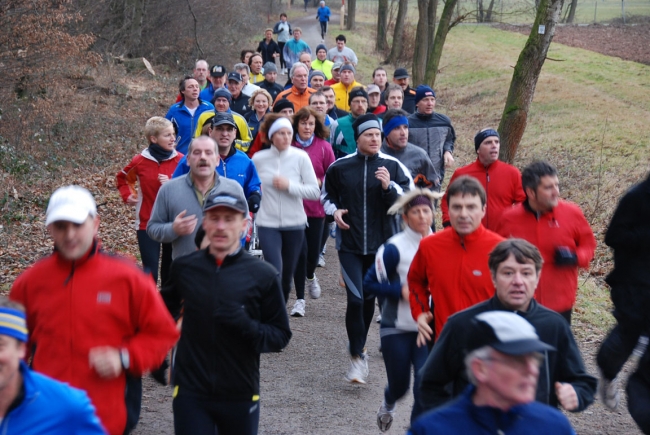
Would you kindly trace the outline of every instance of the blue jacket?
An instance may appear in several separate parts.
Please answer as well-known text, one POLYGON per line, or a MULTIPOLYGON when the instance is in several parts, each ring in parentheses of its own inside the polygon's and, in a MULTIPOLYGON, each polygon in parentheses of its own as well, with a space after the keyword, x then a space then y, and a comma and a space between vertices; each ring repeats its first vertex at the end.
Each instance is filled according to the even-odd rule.
POLYGON ((534 402, 513 407, 507 413, 492 407, 473 405, 472 396, 477 387, 469 386, 458 399, 447 406, 424 414, 413 423, 406 435, 460 434, 481 435, 491 435, 499 433, 505 433, 509 435, 576 435, 566 417, 558 410, 538 402, 534 402))
POLYGON ((321 22, 325 22, 329 21, 331 14, 330 8, 327 6, 323 6, 325 7, 319 7, 317 10, 317 19, 321 22))
POLYGON ((10 411, 2 420, 0 424, 0 435, 58 435, 62 434, 79 435, 104 435, 105 432, 86 393, 80 390, 30 370, 22 360, 20 366, 20 371, 23 377, 24 397, 21 403, 10 411))
POLYGON ((214 96, 215 88, 214 88, 212 83, 209 83, 209 84, 206 88, 202 90, 199 96, 200 100, 205 102, 212 103, 212 100, 214 96))
POLYGON ((183 101, 172 105, 165 116, 169 120, 174 124, 177 132, 177 141, 176 150, 182 154, 186 154, 190 143, 192 139, 197 126, 197 121, 202 113, 210 110, 215 111, 214 105, 199 98, 199 104, 193 116, 184 105, 183 101))
MULTIPOLYGON (((256 169, 252 161, 246 154, 241 151, 236 149, 233 144, 228 156, 224 159, 222 158, 216 168, 217 173, 221 176, 237 181, 242 187, 247 198, 254 192, 261 193, 261 183, 256 169)), ((172 176, 173 179, 189 173, 190 169, 185 156, 180 161, 175 171, 172 176)))

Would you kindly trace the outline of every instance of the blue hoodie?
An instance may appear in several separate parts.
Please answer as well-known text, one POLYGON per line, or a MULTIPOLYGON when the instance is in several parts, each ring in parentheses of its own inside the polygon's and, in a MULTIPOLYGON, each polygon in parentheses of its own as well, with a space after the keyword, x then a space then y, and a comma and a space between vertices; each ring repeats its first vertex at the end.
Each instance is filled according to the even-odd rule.
POLYGON ((0 433, 4 435, 32 435, 53 434, 104 435, 105 432, 86 393, 83 391, 30 370, 22 360, 19 368, 23 378, 24 396, 21 402, 4 416, 0 424, 0 433))

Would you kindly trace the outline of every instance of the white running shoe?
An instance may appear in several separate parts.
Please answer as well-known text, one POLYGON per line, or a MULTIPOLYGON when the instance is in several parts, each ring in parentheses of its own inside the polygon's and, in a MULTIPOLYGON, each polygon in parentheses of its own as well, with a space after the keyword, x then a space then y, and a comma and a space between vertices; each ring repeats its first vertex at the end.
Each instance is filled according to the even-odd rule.
POLYGON ((320 297, 321 293, 321 288, 318 281, 318 278, 314 275, 313 279, 306 279, 306 286, 310 295, 312 299, 317 299, 320 297))
POLYGON ((297 299, 292 310, 290 315, 294 317, 304 317, 305 315, 305 300, 303 299, 297 299))
POLYGON ((383 433, 389 430, 393 422, 396 405, 394 403, 392 407, 387 406, 385 399, 377 412, 377 424, 379 428, 383 433))
POLYGON ((317 265, 319 267, 325 267, 326 263, 323 254, 320 254, 319 257, 317 265))
POLYGON ((600 375, 600 380, 598 388, 600 397, 605 407, 612 411, 616 411, 619 405, 620 401, 620 394, 618 382, 618 377, 611 380, 606 379, 601 372, 600 375))
POLYGON ((377 315, 376 319, 376 323, 381 323, 382 317, 381 313, 377 315))
POLYGON ((345 378, 349 383, 355 383, 366 384, 367 372, 367 364, 363 358, 359 357, 350 357, 350 368, 345 378))

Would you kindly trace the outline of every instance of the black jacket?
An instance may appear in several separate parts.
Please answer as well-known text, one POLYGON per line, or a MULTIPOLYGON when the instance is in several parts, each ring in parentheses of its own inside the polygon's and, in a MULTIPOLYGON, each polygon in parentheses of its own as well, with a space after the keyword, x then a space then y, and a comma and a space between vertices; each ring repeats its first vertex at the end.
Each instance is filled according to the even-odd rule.
POLYGON ((259 395, 259 372, 260 352, 280 351, 290 341, 291 333, 277 270, 269 264, 251 256, 242 250, 225 258, 221 266, 217 266, 215 258, 205 249, 175 259, 172 264, 169 279, 160 292, 172 316, 178 319, 182 307, 183 313, 182 330, 175 359, 174 382, 180 389, 196 394, 218 399, 239 400, 251 400, 253 395, 259 395))
MULTIPOLYGON (((527 312, 515 312, 533 325, 542 341, 555 347, 557 351, 547 352, 545 361, 540 368, 536 401, 557 407, 558 403, 554 385, 557 381, 571 384, 577 393, 579 404, 575 411, 582 411, 593 402, 598 380, 586 372, 582 358, 569 325, 564 318, 557 313, 540 305, 533 299, 527 312)), ((468 384, 464 362, 467 353, 466 344, 468 340, 466 327, 469 321, 478 314, 488 311, 506 310, 496 296, 486 301, 450 316, 420 373, 421 377, 420 388, 421 403, 425 411, 447 403, 453 398, 461 394, 468 384)))
POLYGON ((621 199, 614 213, 605 237, 605 243, 614 250, 614 270, 606 277, 606 282, 612 287, 611 296, 617 312, 640 324, 648 323, 647 314, 650 310, 650 248, 650 177, 628 191, 621 199))
POLYGON ((279 93, 283 91, 284 91, 284 87, 277 83, 278 82, 273 83, 269 83, 266 79, 258 84, 259 87, 268 91, 274 101, 279 93))
POLYGON ((356 152, 334 162, 327 170, 321 200, 328 215, 333 215, 337 209, 347 209, 348 213, 342 219, 351 226, 349 230, 341 230, 341 242, 340 251, 363 255, 374 254, 385 241, 395 233, 396 227, 394 217, 386 215, 388 210, 402 193, 413 188, 413 181, 408 170, 396 159, 380 152, 372 156, 367 156, 356 152), (388 189, 384 190, 375 175, 376 170, 382 166, 386 167, 390 173, 391 183, 388 189))
POLYGON ((413 114, 416 110, 415 102, 416 90, 408 86, 404 93, 402 107, 403 111, 404 110, 410 114, 413 114))
POLYGON ((257 48, 257 52, 258 52, 262 55, 264 65, 268 62, 275 63, 275 59, 273 56, 274 53, 280 54, 281 52, 279 46, 275 40, 271 39, 271 41, 267 44, 264 38, 259 44, 257 48))
POLYGON ((339 107, 334 106, 331 110, 326 113, 333 119, 336 120, 343 117, 347 116, 349 113, 344 110, 337 108, 339 107))

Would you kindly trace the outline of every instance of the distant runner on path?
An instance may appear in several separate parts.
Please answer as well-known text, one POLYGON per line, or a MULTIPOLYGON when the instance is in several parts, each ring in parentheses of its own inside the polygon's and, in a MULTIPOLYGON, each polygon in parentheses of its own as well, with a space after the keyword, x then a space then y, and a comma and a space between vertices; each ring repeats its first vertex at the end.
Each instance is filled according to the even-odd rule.
POLYGON ((316 18, 319 20, 321 31, 321 42, 324 42, 324 39, 327 32, 327 27, 331 14, 330 8, 325 5, 325 1, 321 0, 320 2, 320 6, 317 10, 317 14, 316 18))

